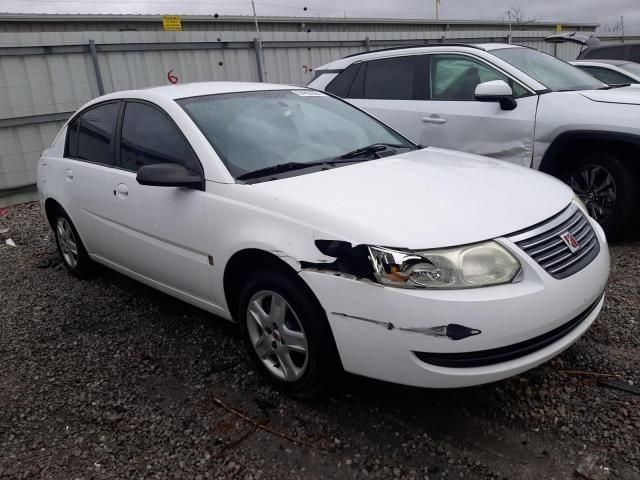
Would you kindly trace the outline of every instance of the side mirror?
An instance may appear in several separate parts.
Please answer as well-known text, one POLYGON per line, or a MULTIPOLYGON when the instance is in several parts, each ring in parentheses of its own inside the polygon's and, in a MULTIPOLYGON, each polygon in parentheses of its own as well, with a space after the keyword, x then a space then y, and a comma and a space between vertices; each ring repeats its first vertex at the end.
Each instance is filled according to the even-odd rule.
POLYGON ((510 86, 503 80, 496 80, 477 84, 475 91, 475 96, 476 100, 486 102, 498 102, 503 110, 512 110, 516 108, 517 103, 513 96, 513 92, 510 86))
POLYGON ((143 166, 138 170, 136 179, 139 184, 151 186, 174 187, 185 187, 200 190, 204 190, 204 180, 202 176, 191 172, 183 165, 171 163, 161 163, 157 164, 152 164, 143 166))

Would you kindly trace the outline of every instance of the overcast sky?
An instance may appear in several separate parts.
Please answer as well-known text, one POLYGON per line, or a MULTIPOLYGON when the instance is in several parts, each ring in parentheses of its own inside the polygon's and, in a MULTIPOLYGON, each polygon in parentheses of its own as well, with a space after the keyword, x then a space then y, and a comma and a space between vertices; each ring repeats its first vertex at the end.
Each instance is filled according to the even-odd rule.
MULTIPOLYGON (((441 0, 440 19, 475 19, 502 20, 511 7, 519 8, 527 19, 558 22, 580 21, 595 22, 613 27, 620 22, 620 16, 624 16, 625 33, 630 32, 640 33, 640 0, 441 0)), ((251 1, 235 0, 196 0, 192 1, 144 0, 121 1, 115 0, 0 0, 0 11, 38 13, 121 13, 228 14, 251 14, 251 1)), ((435 18, 435 0, 260 0, 255 2, 258 15, 319 16, 435 18)))

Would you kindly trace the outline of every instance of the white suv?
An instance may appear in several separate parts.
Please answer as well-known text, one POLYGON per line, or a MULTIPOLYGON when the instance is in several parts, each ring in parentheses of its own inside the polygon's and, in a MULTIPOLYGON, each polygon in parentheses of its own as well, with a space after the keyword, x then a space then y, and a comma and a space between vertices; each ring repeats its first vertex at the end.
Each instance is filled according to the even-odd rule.
POLYGON ((584 201, 592 216, 600 222, 611 237, 621 233, 633 218, 640 190, 638 166, 640 162, 640 90, 629 87, 613 89, 567 63, 532 49, 504 44, 436 45, 422 47, 390 49, 351 56, 317 68, 315 78, 309 86, 335 94, 368 111, 418 144, 456 149, 501 159, 542 170, 566 181, 584 201))

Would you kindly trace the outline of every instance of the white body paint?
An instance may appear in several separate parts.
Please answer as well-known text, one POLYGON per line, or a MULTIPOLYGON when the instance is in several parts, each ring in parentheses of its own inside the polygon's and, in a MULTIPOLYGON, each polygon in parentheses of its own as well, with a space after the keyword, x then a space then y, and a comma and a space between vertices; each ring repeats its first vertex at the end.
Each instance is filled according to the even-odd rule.
POLYGON ((313 291, 327 315, 345 369, 350 372, 399 383, 431 387, 457 387, 498 380, 536 366, 567 348, 587 330, 601 309, 601 301, 586 320, 560 340, 532 354, 517 359, 485 367, 457 369, 430 366, 418 360, 411 351, 460 352, 488 349, 513 344, 552 330, 582 312, 602 295, 608 274, 609 260, 605 237, 598 225, 591 220, 600 244, 600 254, 584 269, 564 280, 553 279, 537 263, 504 236, 552 218, 571 204, 573 194, 567 186, 547 175, 501 161, 435 148, 431 148, 362 163, 255 184, 237 184, 200 131, 173 99, 234 91, 294 88, 279 85, 219 83, 186 85, 112 94, 99 99, 140 98, 156 104, 172 117, 202 161, 206 182, 205 190, 138 185, 132 172, 64 158, 65 129, 39 161, 38 184, 43 203, 52 198, 67 211, 92 258, 135 279, 230 320, 222 279, 230 257, 244 249, 255 249, 275 255, 293 268, 313 291), (313 242, 318 239, 343 240, 355 245, 369 244, 412 249, 441 248, 494 239, 507 248, 523 264, 520 283, 465 290, 440 291, 399 289, 302 267, 300 262, 325 263, 335 260, 320 253, 313 242), (402 330, 436 327, 456 322, 481 330, 482 334, 458 341, 402 330), (375 322, 392 322, 397 328, 389 330, 375 322))

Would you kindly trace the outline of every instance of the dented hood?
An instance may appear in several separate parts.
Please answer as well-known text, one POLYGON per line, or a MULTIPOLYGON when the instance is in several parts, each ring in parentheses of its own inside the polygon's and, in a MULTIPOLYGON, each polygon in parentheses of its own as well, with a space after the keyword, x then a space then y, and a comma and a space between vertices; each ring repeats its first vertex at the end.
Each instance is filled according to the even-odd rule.
POLYGON ((314 229, 317 238, 347 240, 354 244, 372 244, 391 247, 422 249, 459 245, 495 238, 529 227, 550 217, 562 210, 572 201, 573 193, 566 185, 548 175, 501 161, 442 149, 428 148, 406 154, 268 182, 250 185, 259 195, 260 206, 277 214, 289 217, 314 229))
POLYGON ((628 86, 626 87, 617 88, 609 90, 593 90, 578 92, 583 96, 593 101, 607 103, 627 104, 636 105, 640 105, 640 89, 632 86, 628 86))

